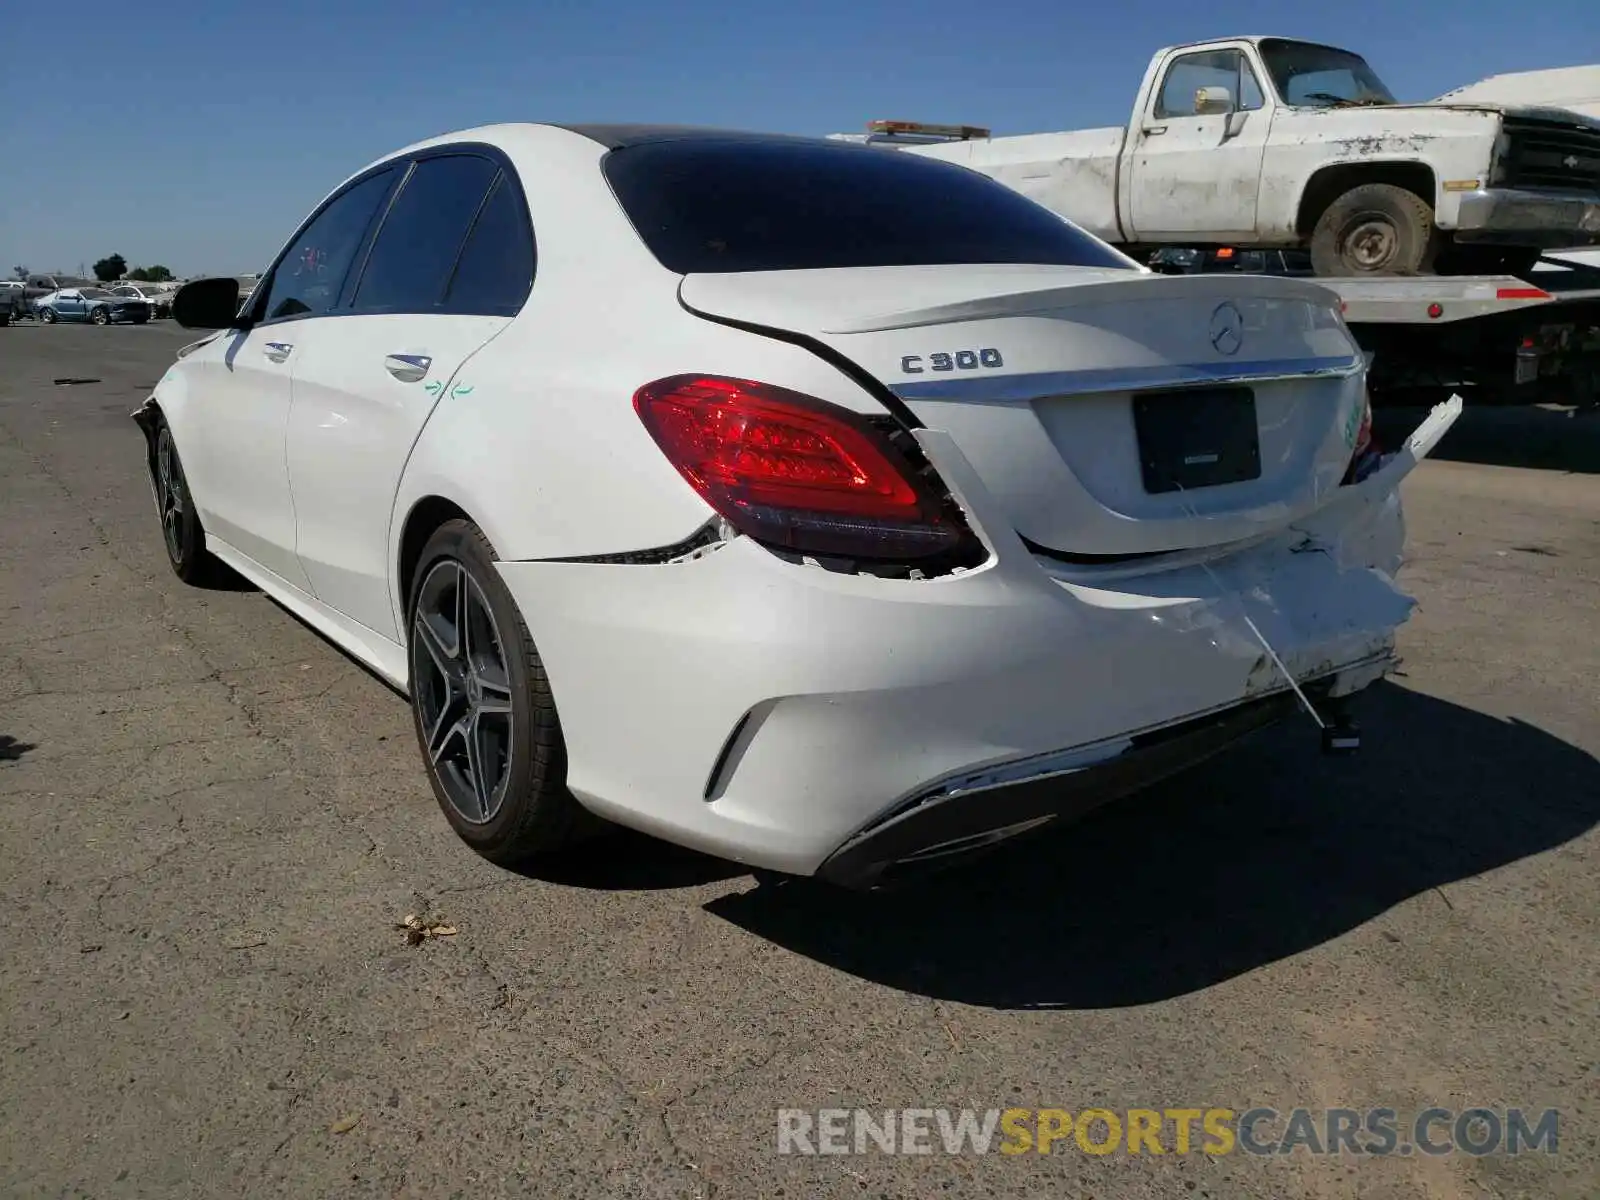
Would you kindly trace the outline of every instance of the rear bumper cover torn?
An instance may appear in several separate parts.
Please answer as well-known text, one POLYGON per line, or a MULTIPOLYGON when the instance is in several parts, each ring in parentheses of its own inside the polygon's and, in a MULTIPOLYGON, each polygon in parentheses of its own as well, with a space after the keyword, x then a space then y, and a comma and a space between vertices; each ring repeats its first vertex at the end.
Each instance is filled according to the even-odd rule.
POLYGON ((1208 561, 1130 564, 1115 570, 1073 567, 1036 557, 1004 522, 984 522, 997 508, 948 436, 920 429, 918 439, 993 554, 988 564, 961 575, 919 581, 850 576, 781 561, 742 537, 663 564, 505 562, 498 565, 541 650, 567 738, 569 789, 603 817, 739 862, 869 886, 892 865, 1008 836, 1113 799, 1201 759, 1292 710, 1297 702, 1278 663, 1313 696, 1340 697, 1381 678, 1393 665, 1394 634, 1414 605, 1394 584, 1404 539, 1398 485, 1460 414, 1457 398, 1439 408, 1381 468, 1276 534, 1208 561))

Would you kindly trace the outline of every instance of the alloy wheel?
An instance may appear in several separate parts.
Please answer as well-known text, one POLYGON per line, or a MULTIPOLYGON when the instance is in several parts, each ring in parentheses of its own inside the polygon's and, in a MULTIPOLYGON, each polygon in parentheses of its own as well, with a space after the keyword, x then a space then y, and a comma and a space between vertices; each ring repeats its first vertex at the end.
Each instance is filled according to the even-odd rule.
POLYGON ((412 686, 430 763, 452 807, 467 823, 483 824, 493 819, 503 805, 511 772, 513 697, 504 642, 487 599, 469 571, 457 559, 445 558, 436 563, 422 580, 412 621, 411 654, 412 686))
POLYGON ((174 563, 181 563, 183 556, 183 524, 187 500, 183 477, 171 436, 164 433, 157 445, 157 499, 163 533, 169 555, 174 563))

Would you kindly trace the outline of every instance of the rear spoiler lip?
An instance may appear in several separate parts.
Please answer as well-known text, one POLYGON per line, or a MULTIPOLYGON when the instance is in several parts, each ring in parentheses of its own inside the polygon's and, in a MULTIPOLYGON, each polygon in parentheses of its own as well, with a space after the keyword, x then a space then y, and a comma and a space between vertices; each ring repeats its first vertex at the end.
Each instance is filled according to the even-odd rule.
POLYGON ((1107 278, 1109 271, 1076 283, 986 296, 945 305, 831 321, 819 331, 826 334, 858 334, 976 320, 1031 315, 1074 307, 1150 298, 1153 294, 1172 293, 1193 298, 1204 297, 1220 300, 1249 297, 1305 301, 1338 311, 1341 299, 1329 288, 1281 276, 1165 275, 1141 268, 1127 271, 1124 278, 1107 278))
POLYGON ((1219 302, 1250 299, 1298 302, 1323 310, 1338 320, 1341 299, 1332 289, 1297 278, 1227 274, 1162 275, 1127 259, 1127 265, 1083 267, 1036 264, 953 264, 891 267, 851 267, 742 272, 694 272, 679 276, 679 302, 694 313, 798 330, 814 336, 854 335, 973 321, 1065 313, 1108 304, 1160 300, 1185 302, 1209 312, 1219 302))
POLYGON ((1199 386, 1224 386, 1306 378, 1346 378, 1360 374, 1367 369, 1367 359, 1361 354, 1326 357, 1099 368, 895 384, 890 390, 903 401, 959 401, 965 403, 1014 403, 1045 397, 1138 390, 1160 390, 1199 386))

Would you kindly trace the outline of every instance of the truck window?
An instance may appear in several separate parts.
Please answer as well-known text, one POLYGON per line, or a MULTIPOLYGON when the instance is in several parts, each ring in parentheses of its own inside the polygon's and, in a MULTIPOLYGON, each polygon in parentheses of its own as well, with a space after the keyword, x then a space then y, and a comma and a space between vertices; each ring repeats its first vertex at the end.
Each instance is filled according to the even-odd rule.
POLYGON ((1263 103, 1261 88, 1247 59, 1237 48, 1197 52, 1176 57, 1168 68, 1160 90, 1154 116, 1158 118, 1188 117, 1196 115, 1196 91, 1203 87, 1223 87, 1233 97, 1236 110, 1249 111, 1261 108, 1263 103))
POLYGON ((1259 47, 1265 67, 1282 100, 1290 105, 1312 107, 1338 107, 1394 104, 1396 99, 1361 56, 1342 49, 1280 39, 1263 39, 1259 47))

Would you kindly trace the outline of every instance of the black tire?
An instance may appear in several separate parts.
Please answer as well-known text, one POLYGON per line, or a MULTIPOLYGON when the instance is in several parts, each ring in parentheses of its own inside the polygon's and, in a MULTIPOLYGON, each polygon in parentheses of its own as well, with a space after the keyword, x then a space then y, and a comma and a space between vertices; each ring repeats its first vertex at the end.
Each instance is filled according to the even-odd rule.
POLYGON ((495 551, 479 528, 468 520, 451 520, 435 531, 424 547, 410 585, 407 610, 408 686, 419 749, 439 806, 455 832, 482 857, 505 867, 554 853, 578 841, 601 825, 566 789, 566 750, 549 682, 533 640, 510 593, 494 566, 495 551))
POLYGON ((108 309, 102 306, 93 310, 90 318, 93 324, 104 326, 110 324, 110 313, 108 309))
POLYGON ((157 428, 150 466, 152 484, 169 564, 179 579, 190 585, 203 586, 216 578, 222 564, 205 547, 204 531, 193 501, 170 428, 163 420, 157 428))
POLYGON ((42 322, 47 324, 54 323, 57 319, 56 315, 52 309, 46 308, 39 311, 39 317, 42 322))
POLYGON ((1438 246, 1431 206, 1415 193, 1391 184, 1371 183, 1354 187, 1336 199, 1324 212, 1313 229, 1309 250, 1315 275, 1324 277, 1362 275, 1412 275, 1429 272, 1438 246))

